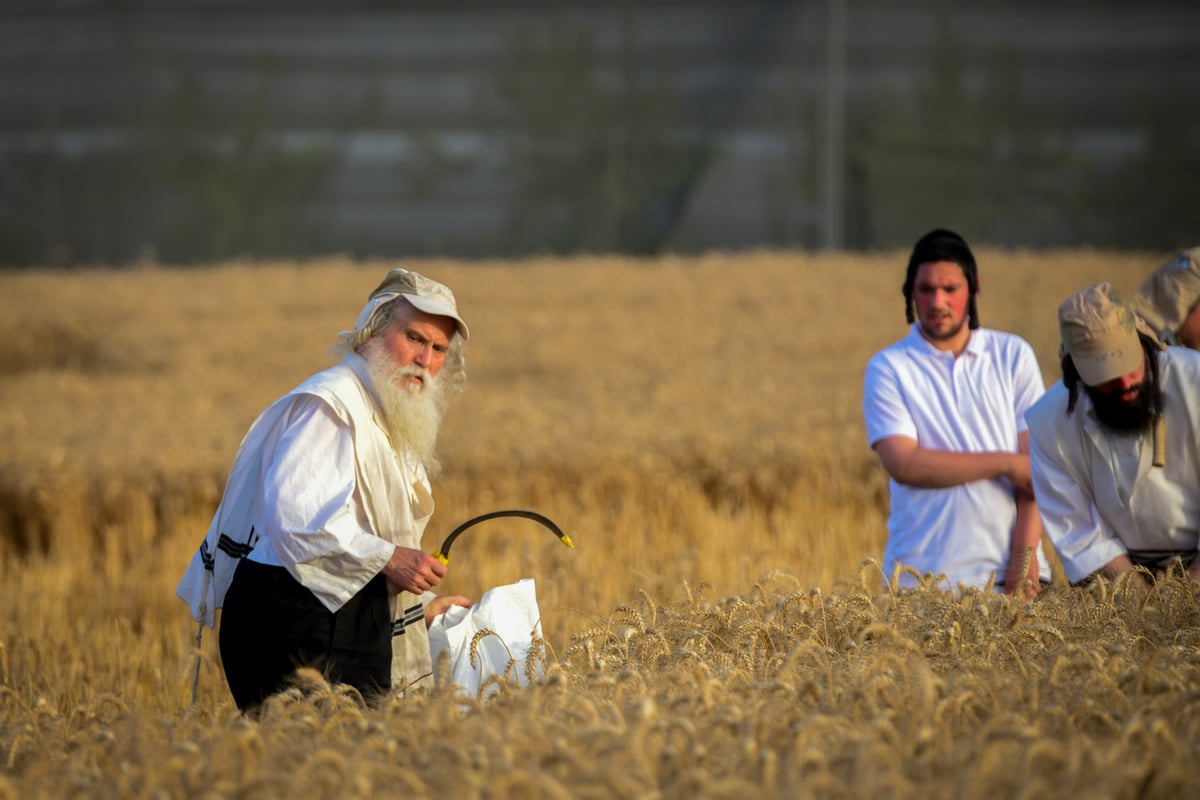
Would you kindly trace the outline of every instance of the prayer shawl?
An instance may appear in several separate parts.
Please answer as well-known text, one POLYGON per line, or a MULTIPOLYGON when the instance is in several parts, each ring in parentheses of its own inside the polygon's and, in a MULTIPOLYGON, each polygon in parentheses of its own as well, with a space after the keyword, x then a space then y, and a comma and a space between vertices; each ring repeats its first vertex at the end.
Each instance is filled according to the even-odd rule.
MULTIPOLYGON (((256 419, 239 447, 223 495, 208 532, 177 587, 177 595, 189 605, 194 620, 214 628, 215 612, 222 604, 238 561, 250 553, 257 542, 255 508, 264 470, 264 441, 298 396, 313 395, 324 401, 353 433, 356 458, 356 497, 371 525, 371 532, 398 546, 420 549, 422 534, 434 508, 425 470, 413 457, 397 458, 382 422, 382 412, 370 391, 365 361, 352 351, 341 363, 311 377, 269 407, 256 419)), ((432 673, 428 638, 424 624, 424 605, 430 595, 421 596, 403 592, 390 597, 393 626, 392 688, 413 684, 432 673)), ((301 584, 309 586, 321 576, 300 570, 292 573, 301 584)))

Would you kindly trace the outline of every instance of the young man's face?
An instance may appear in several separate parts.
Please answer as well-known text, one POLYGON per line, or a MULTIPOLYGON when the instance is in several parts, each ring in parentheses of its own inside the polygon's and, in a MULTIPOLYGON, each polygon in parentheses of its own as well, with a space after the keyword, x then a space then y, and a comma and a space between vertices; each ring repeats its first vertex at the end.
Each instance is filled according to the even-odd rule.
POLYGON ((936 346, 949 343, 960 337, 967 323, 970 295, 966 276, 961 266, 955 262, 939 261, 920 264, 915 275, 913 290, 913 300, 921 332, 926 339, 936 346))

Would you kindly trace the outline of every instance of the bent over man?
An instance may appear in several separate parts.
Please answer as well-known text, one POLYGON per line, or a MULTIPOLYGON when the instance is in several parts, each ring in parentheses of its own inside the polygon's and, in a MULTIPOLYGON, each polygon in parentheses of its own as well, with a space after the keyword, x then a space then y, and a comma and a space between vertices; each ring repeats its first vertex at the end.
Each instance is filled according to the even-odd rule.
MULTIPOLYGON (((985 586, 990 581, 1008 593, 1032 596, 1041 582, 1049 582, 1049 568, 1040 548, 1041 529, 1031 487, 1024 413, 1044 391, 1041 374, 1032 348, 1019 336, 979 327, 977 300, 979 285, 976 261, 966 242, 954 232, 938 228, 917 241, 911 255, 903 288, 909 335, 873 356, 866 369, 863 405, 868 440, 889 475, 890 506, 884 568, 889 578, 900 564, 923 574, 944 574, 951 585, 985 586)), ((901 575, 901 586, 911 587, 916 581, 911 575, 901 575)))
POLYGON ((1195 350, 1200 349, 1200 246, 1180 252, 1163 264, 1147 278, 1130 303, 1133 310, 1149 323, 1159 340, 1166 344, 1183 346, 1195 350))
POLYGON ((1200 352, 1176 347, 1164 347, 1108 282, 1090 285, 1064 300, 1058 309, 1063 375, 1028 412, 1033 480, 1045 531, 1060 556, 1068 579, 1075 584, 1096 573, 1112 578, 1139 565, 1158 571, 1177 560, 1189 566, 1192 577, 1200 581, 1200 559, 1195 558, 1200 539, 1200 352))
POLYGON ((449 288, 418 273, 395 268, 370 295, 352 330, 342 333, 342 362, 307 379, 260 414, 241 444, 210 530, 176 589, 196 620, 213 627, 216 609, 222 608, 218 642, 228 684, 239 709, 250 710, 286 687, 297 666, 321 670, 331 682, 349 684, 374 701, 392 689, 416 685, 432 673, 426 627, 450 605, 471 605, 465 596, 432 596, 447 568, 421 548, 421 535, 434 509, 429 475, 436 470, 435 443, 449 393, 465 385, 464 349, 469 333, 449 288))

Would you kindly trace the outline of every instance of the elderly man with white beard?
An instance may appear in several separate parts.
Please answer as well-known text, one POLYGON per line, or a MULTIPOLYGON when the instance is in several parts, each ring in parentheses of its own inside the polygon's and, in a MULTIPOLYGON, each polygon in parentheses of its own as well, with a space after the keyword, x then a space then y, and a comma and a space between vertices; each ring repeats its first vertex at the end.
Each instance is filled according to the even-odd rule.
POLYGON ((470 334, 449 288, 418 273, 394 268, 370 295, 352 330, 342 332, 342 362, 310 377, 259 415, 240 446, 212 525, 176 590, 197 621, 213 628, 220 607, 219 645, 227 682, 239 710, 254 711, 270 696, 288 688, 297 667, 317 669, 331 682, 353 686, 371 703, 421 684, 432 676, 427 626, 451 605, 472 606, 468 597, 432 595, 448 567, 421 548, 421 536, 434 508, 429 477, 439 470, 434 446, 449 394, 465 388, 464 348, 470 334))

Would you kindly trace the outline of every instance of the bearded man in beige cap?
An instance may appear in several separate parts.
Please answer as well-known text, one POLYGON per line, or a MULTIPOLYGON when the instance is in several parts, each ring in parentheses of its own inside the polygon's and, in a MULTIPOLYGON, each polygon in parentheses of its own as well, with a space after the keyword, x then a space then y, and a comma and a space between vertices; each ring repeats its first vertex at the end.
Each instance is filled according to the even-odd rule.
POLYGON ((222 608, 218 641, 227 681, 239 709, 252 712, 268 697, 287 688, 297 667, 319 669, 331 682, 354 686, 370 702, 419 684, 432 674, 427 626, 451 605, 471 606, 467 597, 432 595, 448 567, 421 548, 421 535, 434 509, 429 476, 438 470, 434 446, 449 394, 466 386, 464 350, 469 334, 450 289, 416 272, 394 269, 371 294, 351 331, 342 331, 342 362, 307 379, 260 414, 241 444, 209 532, 176 589, 197 621, 213 628, 216 609, 222 608))
POLYGON ((1200 246, 1181 251, 1164 263, 1148 277, 1130 303, 1133 309, 1150 324, 1163 343, 1187 347, 1195 350, 1200 349, 1200 246))
POLYGON ((1200 581, 1200 559, 1195 558, 1200 539, 1200 352, 1162 345, 1148 326, 1107 282, 1087 286, 1066 299, 1058 308, 1063 376, 1026 414, 1030 432, 1030 456, 1034 490, 1045 531, 1060 556, 1068 579, 1076 584, 1097 573, 1111 578, 1140 566, 1159 572, 1177 561, 1187 567, 1194 580, 1200 581))

